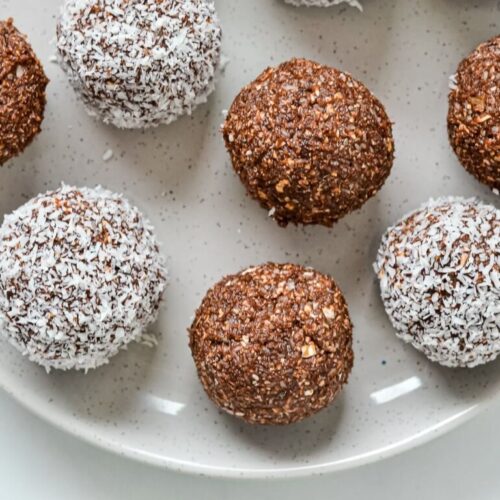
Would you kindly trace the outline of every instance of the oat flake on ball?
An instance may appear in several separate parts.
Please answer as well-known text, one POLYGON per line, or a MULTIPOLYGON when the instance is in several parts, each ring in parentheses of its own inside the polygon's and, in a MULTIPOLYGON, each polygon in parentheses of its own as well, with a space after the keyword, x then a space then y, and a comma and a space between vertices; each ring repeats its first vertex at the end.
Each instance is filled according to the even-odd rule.
POLYGON ((67 74, 70 82, 82 99, 91 115, 100 117, 104 122, 122 128, 143 128, 170 123, 183 114, 190 114, 197 105, 205 102, 214 88, 214 79, 219 65, 221 44, 221 30, 213 0, 66 0, 62 10, 57 29, 57 44, 61 66, 67 74))
POLYGON ((353 363, 352 340, 352 327, 346 303, 342 293, 331 278, 312 269, 290 264, 276 264, 268 263, 224 278, 208 292, 197 312, 190 330, 190 344, 199 377, 209 397, 223 410, 254 424, 288 424, 299 421, 319 411, 332 402, 347 381, 353 363))
POLYGON ((432 200, 388 230, 383 239, 375 265, 375 270, 379 277, 383 302, 398 336, 421 351, 431 360, 450 367, 472 367, 494 360, 500 352, 500 210, 473 199, 443 198, 436 201, 432 200))
POLYGON ((454 78, 455 82, 449 96, 448 130, 451 144, 462 165, 481 182, 487 185, 497 192, 500 190, 500 35, 478 46, 466 59, 461 62, 454 78))
POLYGON ((256 80, 245 87, 234 100, 223 127, 223 136, 235 170, 251 196, 267 209, 280 225, 295 224, 319 224, 330 226, 342 217, 359 208, 381 188, 391 171, 394 155, 392 126, 383 106, 367 88, 348 74, 327 66, 303 59, 293 59, 274 68, 268 68, 256 80))
POLYGON ((299 6, 314 7, 329 7, 345 3, 360 10, 362 10, 362 6, 360 2, 356 0, 285 0, 285 4, 286 3, 299 7, 299 6))
POLYGON ((0 334, 31 360, 49 369, 87 369, 99 367, 130 342, 138 339, 149 324, 155 320, 166 280, 166 274, 152 227, 139 211, 121 196, 99 187, 94 189, 63 186, 58 190, 39 195, 5 217, 0 233, 0 334))

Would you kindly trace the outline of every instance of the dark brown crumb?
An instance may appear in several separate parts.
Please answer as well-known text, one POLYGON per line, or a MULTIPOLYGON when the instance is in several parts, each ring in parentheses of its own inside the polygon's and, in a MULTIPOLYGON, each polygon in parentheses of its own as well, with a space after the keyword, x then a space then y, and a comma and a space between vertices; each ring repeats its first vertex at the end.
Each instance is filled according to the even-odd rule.
POLYGON ((460 161, 467 171, 473 175, 480 181, 494 189, 500 189, 500 35, 478 46, 459 66, 456 77, 456 88, 452 90, 449 96, 448 129, 451 144, 460 161))
POLYGON ((276 264, 268 263, 225 278, 213 287, 205 297, 190 329, 190 345, 200 379, 209 397, 226 412, 255 424, 288 424, 299 421, 319 411, 331 403, 347 381, 353 364, 352 339, 352 326, 344 296, 331 278, 311 269, 291 264, 276 264))
POLYGON ((41 64, 25 37, 14 27, 12 18, 5 21, 0 21, 0 165, 23 151, 40 131, 46 102, 45 91, 48 81, 41 64))
POLYGON ((285 226, 290 223, 331 225, 348 213, 359 208, 381 188, 390 173, 394 156, 394 147, 391 124, 383 106, 364 85, 345 73, 333 68, 302 59, 294 59, 274 68, 268 68, 257 79, 242 90, 233 103, 223 128, 224 139, 235 169, 251 196, 259 201, 262 206, 269 210, 280 225, 285 226))

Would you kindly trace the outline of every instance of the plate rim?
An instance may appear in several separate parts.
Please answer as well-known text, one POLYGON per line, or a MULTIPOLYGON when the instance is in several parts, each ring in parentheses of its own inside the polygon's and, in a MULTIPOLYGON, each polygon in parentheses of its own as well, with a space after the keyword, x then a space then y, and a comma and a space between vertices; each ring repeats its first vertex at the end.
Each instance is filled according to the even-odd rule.
POLYGON ((491 392, 481 401, 474 404, 434 426, 386 447, 346 459, 315 465, 280 468, 265 468, 261 469, 213 467, 199 464, 191 461, 183 461, 147 452, 143 450, 124 446, 114 440, 105 438, 91 431, 87 425, 74 426, 74 419, 66 414, 55 416, 42 405, 38 405, 28 398, 24 398, 17 392, 10 390, 4 381, 0 379, 0 389, 21 406, 56 429, 100 450, 146 465, 188 475, 202 476, 220 479, 253 479, 257 480, 295 478, 303 478, 334 473, 354 469, 379 462, 401 454, 430 442, 454 430, 489 408, 498 397, 500 391, 491 392))
MULTIPOLYGON (((106 430, 93 427, 89 422, 73 416, 71 411, 54 408, 47 399, 37 396, 36 390, 9 372, 5 377, 0 371, 0 389, 13 401, 33 415, 59 431, 97 449, 141 464, 176 473, 222 479, 274 480, 289 478, 303 478, 320 475, 333 474, 348 470, 353 470, 366 465, 378 463, 420 447, 457 429, 464 424, 490 408, 500 397, 500 384, 496 385, 494 390, 489 390, 479 399, 467 402, 459 409, 455 409, 452 415, 392 443, 365 453, 356 452, 350 457, 334 460, 324 459, 321 464, 309 465, 293 465, 289 467, 270 466, 258 468, 212 466, 194 461, 183 460, 153 451, 149 452, 141 446, 132 446, 121 438, 110 436, 106 430)), ((476 182, 475 195, 484 199, 485 193, 476 182)), ((362 67, 353 66, 353 72, 362 75, 362 67)), ((48 49, 40 48, 39 55, 48 55, 48 49)), ((130 192, 126 195, 133 202, 136 195, 130 192)), ((60 74, 57 79, 53 78, 53 84, 61 84, 60 74)), ((52 104, 57 103, 57 98, 52 94, 52 104)), ((58 113, 58 106, 54 106, 51 112, 58 113)), ((383 97, 389 107, 389 96, 383 97)), ((34 31, 29 38, 40 35, 34 31)), ((47 69, 50 63, 44 61, 44 65, 47 69)), ((325 59, 325 53, 318 57, 325 59)), ((212 113, 216 111, 210 106, 212 113)), ((375 88, 373 82, 369 85, 375 88)), ((425 137, 421 131, 420 136, 425 137)))

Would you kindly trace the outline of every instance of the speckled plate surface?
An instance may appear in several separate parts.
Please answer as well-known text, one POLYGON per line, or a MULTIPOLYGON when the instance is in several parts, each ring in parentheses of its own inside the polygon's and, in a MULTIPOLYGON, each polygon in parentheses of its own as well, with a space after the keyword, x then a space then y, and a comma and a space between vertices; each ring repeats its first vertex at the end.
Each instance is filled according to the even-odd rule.
POLYGON ((449 78, 459 62, 479 42, 499 33, 500 8, 497 0, 365 0, 365 13, 344 6, 326 9, 297 9, 277 0, 216 0, 224 30, 225 55, 231 60, 208 104, 171 126, 144 132, 123 132, 102 125, 87 117, 57 65, 51 62, 58 0, 0 0, 1 17, 13 16, 19 28, 28 34, 50 77, 48 110, 43 133, 27 153, 0 170, 0 212, 7 213, 38 192, 55 187, 62 181, 79 185, 101 185, 123 192, 153 220, 168 260, 171 280, 156 330, 161 336, 157 350, 135 344, 105 367, 91 373, 46 373, 23 358, 4 342, 0 344, 0 385, 36 413, 77 436, 118 453, 173 469, 222 476, 272 477, 333 471, 380 459, 439 435, 485 406, 500 391, 500 366, 498 362, 472 371, 441 369, 398 341, 384 313, 371 265, 383 231, 389 224, 430 197, 442 195, 475 195, 498 205, 498 200, 460 168, 448 145, 445 124, 449 78), (395 124, 397 159, 391 180, 374 200, 330 230, 320 227, 280 229, 256 203, 246 198, 241 184, 231 171, 218 128, 236 92, 267 66, 294 56, 304 56, 348 70, 366 83, 385 104, 395 124), (347 295, 355 327, 355 367, 348 387, 332 407, 304 423, 285 428, 253 428, 218 412, 205 396, 197 380, 187 343, 186 329, 206 289, 223 275, 267 260, 301 262, 333 275, 347 295), (106 163, 102 157, 109 148, 115 155, 106 163))

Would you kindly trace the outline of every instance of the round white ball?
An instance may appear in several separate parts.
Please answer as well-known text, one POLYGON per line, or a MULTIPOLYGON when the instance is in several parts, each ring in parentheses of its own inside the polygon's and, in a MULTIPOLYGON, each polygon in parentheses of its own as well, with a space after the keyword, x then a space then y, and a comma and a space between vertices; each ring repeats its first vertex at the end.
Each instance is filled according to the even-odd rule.
POLYGON ((443 198, 436 201, 432 200, 388 230, 383 239, 375 265, 375 270, 379 277, 382 297, 386 310, 398 336, 422 352, 431 360, 449 367, 472 367, 494 360, 500 353, 500 211, 493 206, 481 203, 473 199, 443 198))
POLYGON ((152 228, 147 220, 125 198, 99 187, 94 189, 63 186, 58 190, 39 195, 5 217, 0 233, 0 334, 31 360, 49 369, 87 369, 99 367, 130 342, 139 339, 145 328, 155 320, 166 282, 166 272, 152 228))
POLYGON ((170 123, 182 115, 191 113, 196 106, 205 102, 214 88, 214 82, 220 60, 221 28, 212 0, 149 0, 124 2, 120 0, 66 0, 59 19, 57 31, 57 44, 60 65, 67 74, 69 81, 83 101, 89 113, 102 119, 105 123, 128 129, 144 128, 170 123))
POLYGON ((357 0, 283 0, 287 3, 298 7, 302 6, 311 7, 329 7, 337 5, 342 3, 346 3, 353 7, 355 7, 362 11, 362 4, 357 0))

